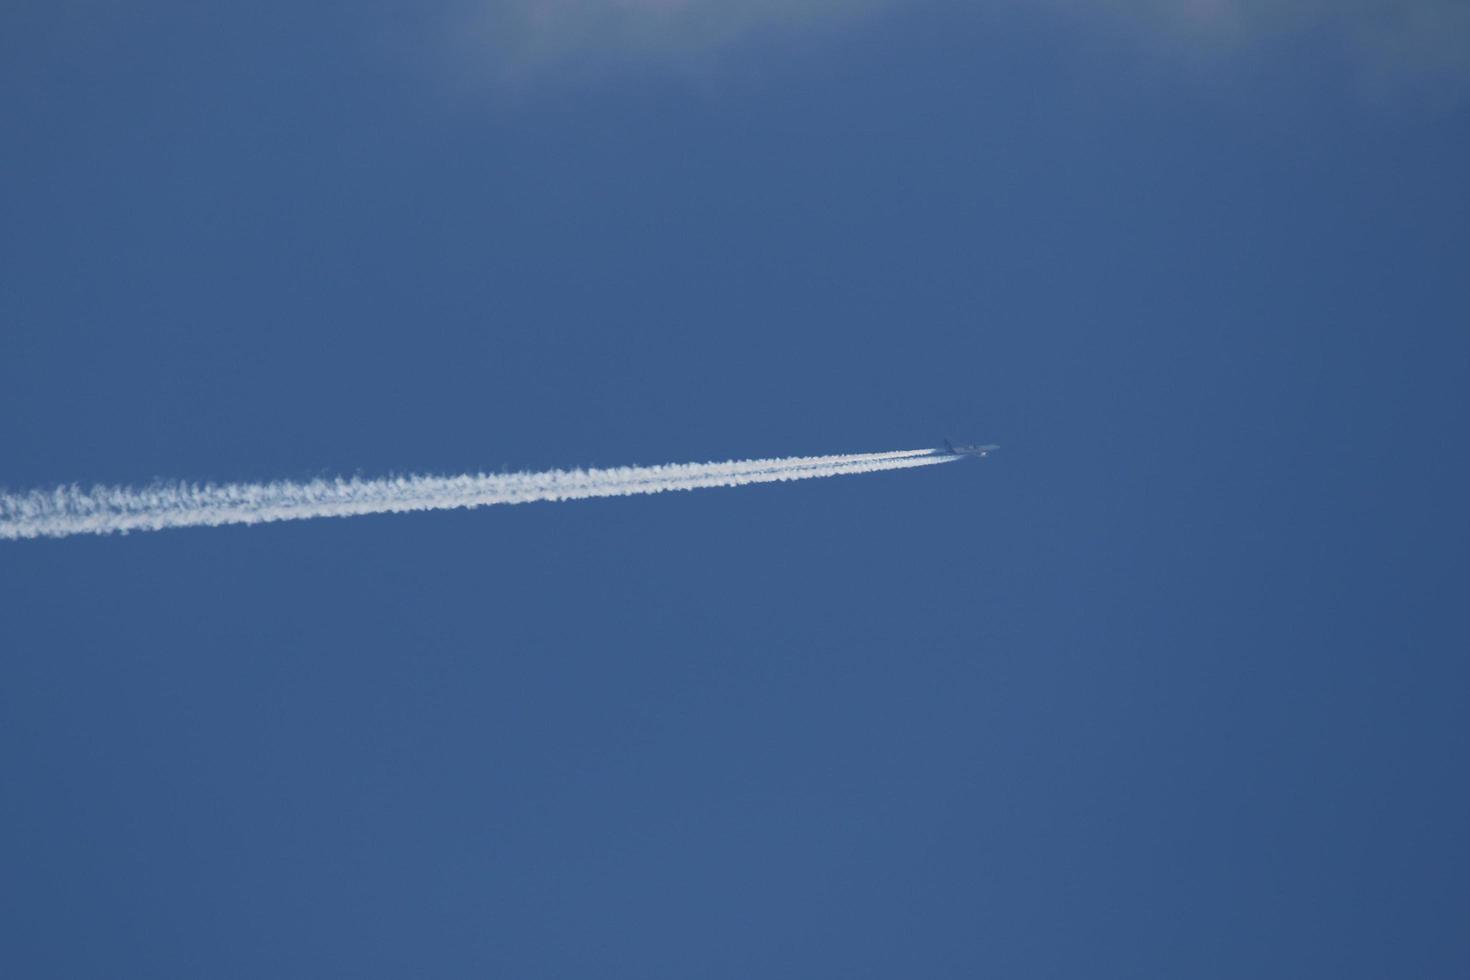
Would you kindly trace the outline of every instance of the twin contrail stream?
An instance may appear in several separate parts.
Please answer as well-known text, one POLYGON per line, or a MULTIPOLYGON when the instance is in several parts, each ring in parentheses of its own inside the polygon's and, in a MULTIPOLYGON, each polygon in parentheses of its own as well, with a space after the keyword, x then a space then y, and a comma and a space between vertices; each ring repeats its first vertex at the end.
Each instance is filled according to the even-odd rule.
POLYGON ((333 517, 633 495, 869 473, 942 464, 960 458, 942 451, 922 449, 877 453, 521 473, 322 480, 257 484, 166 484, 135 488, 102 485, 85 491, 76 486, 0 495, 0 539, 55 537, 333 517))

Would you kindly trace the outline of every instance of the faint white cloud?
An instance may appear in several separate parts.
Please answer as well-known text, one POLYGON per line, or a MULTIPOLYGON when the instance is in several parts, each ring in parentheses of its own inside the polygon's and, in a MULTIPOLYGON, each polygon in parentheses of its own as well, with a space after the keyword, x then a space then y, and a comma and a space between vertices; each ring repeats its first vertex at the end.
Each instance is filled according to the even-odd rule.
POLYGON ((1185 56, 1236 51, 1278 38, 1313 35, 1340 45, 1369 72, 1408 75, 1439 75, 1470 70, 1470 3, 1465 0, 1050 0, 1056 5, 1082 16, 1106 16, 1133 24, 1149 41, 1185 56))
POLYGON ((1314 34, 1341 45, 1371 73, 1439 75, 1470 72, 1470 0, 455 0, 454 33, 473 59, 502 80, 524 79, 545 73, 587 75, 612 64, 698 70, 740 44, 830 32, 882 11, 937 17, 966 6, 998 10, 1051 9, 1082 25, 1104 22, 1126 25, 1141 42, 1185 58, 1228 55, 1281 37, 1314 34))
POLYGON ((651 63, 669 67, 696 66, 734 44, 761 37, 778 39, 804 33, 827 30, 891 4, 894 0, 472 0, 457 19, 456 33, 482 51, 489 50, 497 75, 514 77, 546 69, 578 71, 610 64, 651 63))

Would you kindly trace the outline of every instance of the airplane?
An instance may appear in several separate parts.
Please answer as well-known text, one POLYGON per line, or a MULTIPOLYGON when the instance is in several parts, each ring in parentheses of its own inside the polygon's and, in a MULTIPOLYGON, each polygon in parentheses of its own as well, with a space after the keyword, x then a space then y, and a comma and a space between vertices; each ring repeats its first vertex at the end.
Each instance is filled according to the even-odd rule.
POLYGON ((950 455, 961 456, 986 457, 991 452, 1001 447, 995 444, 975 445, 954 446, 949 439, 944 440, 945 452, 950 455))

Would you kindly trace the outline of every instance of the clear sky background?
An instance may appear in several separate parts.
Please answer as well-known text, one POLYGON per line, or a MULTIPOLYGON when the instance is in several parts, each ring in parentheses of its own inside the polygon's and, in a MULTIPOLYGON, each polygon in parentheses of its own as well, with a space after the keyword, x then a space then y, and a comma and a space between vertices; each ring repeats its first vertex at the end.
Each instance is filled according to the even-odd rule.
POLYGON ((1200 3, 1173 17, 1149 3, 547 3, 111 4, 66 0, 9 4, 0 15, 0 484, 6 487, 603 465, 916 448, 948 438, 1004 444, 991 459, 923 471, 619 500, 0 545, 0 974, 18 977, 1463 977, 1470 973, 1466 422, 1470 415, 1470 19, 1451 2, 1200 3))

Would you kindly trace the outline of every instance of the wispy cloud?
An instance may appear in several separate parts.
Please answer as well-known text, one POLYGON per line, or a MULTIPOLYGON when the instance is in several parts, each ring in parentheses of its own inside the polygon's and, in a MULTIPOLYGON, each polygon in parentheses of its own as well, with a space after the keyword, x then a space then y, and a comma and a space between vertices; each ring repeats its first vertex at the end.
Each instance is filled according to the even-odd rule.
POLYGON ((962 7, 982 7, 998 11, 1052 9, 1078 24, 1123 23, 1141 41, 1187 58, 1225 55, 1292 34, 1314 34, 1341 45, 1367 69, 1416 74, 1437 74, 1470 71, 1470 4, 1463 0, 909 0, 742 0, 457 0, 454 34, 480 65, 502 80, 537 78, 549 73, 587 75, 614 64, 701 70, 744 43, 829 33, 866 18, 879 30, 883 13, 943 17, 962 7))
POLYGON ((828 30, 892 4, 894 0, 573 0, 471 0, 456 14, 456 32, 461 40, 490 55, 496 75, 515 77, 542 69, 579 70, 616 63, 654 63, 666 67, 699 66, 732 45, 757 37, 778 38, 828 30))
POLYGON ((1189 55, 1206 48, 1226 52, 1289 35, 1314 35, 1341 45, 1369 69, 1433 74, 1470 69, 1470 5, 1461 0, 1051 0, 1079 16, 1110 16, 1133 24, 1149 38, 1189 55))
POLYGON ((375 514, 636 495, 872 473, 942 464, 958 459, 954 455, 925 449, 875 453, 508 474, 468 474, 447 477, 433 476, 213 485, 169 484, 143 488, 99 487, 88 490, 72 487, 0 495, 0 540, 97 534, 375 514))

